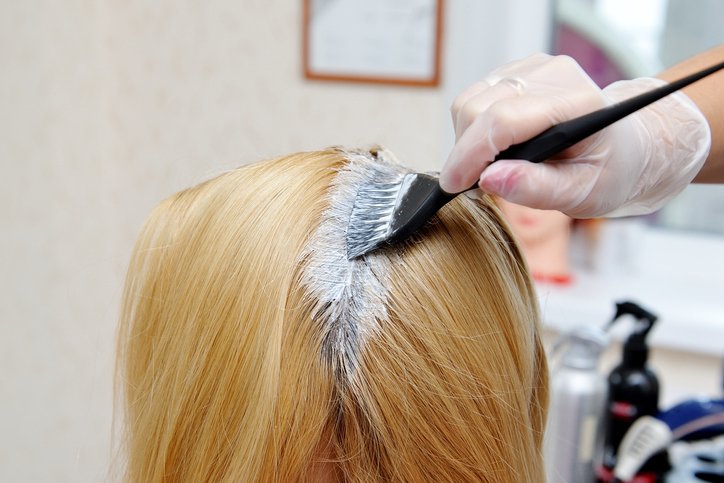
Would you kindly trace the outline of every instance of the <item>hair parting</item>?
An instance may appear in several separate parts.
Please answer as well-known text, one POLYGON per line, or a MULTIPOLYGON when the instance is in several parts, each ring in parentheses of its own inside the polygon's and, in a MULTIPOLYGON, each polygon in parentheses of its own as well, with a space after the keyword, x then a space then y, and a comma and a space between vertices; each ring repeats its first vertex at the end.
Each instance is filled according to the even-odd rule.
POLYGON ((388 160, 384 151, 359 151, 343 152, 348 161, 338 170, 327 195, 328 207, 322 215, 317 230, 312 236, 302 255, 306 260, 303 278, 303 284, 314 302, 313 317, 320 324, 323 335, 322 344, 322 356, 331 367, 339 383, 343 384, 351 379, 357 366, 361 346, 367 338, 379 330, 379 321, 387 319, 388 266, 391 253, 372 253, 368 256, 347 260, 346 238, 349 221, 359 186, 371 183, 398 184, 408 171, 388 160))

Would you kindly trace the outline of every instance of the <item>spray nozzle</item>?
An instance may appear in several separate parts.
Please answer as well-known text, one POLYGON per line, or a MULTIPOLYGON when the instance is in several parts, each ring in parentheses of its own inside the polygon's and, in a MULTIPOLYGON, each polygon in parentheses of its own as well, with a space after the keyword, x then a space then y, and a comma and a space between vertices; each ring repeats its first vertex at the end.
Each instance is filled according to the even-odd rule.
POLYGON ((635 303, 630 301, 625 301, 616 303, 616 312, 613 318, 609 324, 609 327, 618 319, 624 315, 631 315, 640 320, 644 320, 649 322, 651 327, 659 317, 635 303))
POLYGON ((658 316, 647 310, 635 303, 630 301, 625 301, 616 303, 616 312, 613 318, 608 324, 607 329, 608 329, 620 318, 625 315, 630 315, 637 319, 639 323, 631 336, 632 337, 639 337, 645 339, 655 323, 658 319, 658 316))
POLYGON ((648 348, 646 342, 646 338, 658 319, 658 316, 631 301, 625 301, 616 303, 616 313, 606 328, 607 330, 620 318, 625 315, 630 315, 637 319, 638 323, 624 345, 624 364, 644 365, 648 354, 648 348))

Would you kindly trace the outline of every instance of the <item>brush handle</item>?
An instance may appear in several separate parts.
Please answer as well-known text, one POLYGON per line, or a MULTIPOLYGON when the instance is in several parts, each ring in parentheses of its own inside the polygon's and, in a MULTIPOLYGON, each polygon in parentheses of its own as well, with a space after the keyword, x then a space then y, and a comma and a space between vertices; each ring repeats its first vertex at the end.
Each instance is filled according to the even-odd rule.
MULTIPOLYGON (((494 161, 502 159, 521 159, 536 163, 544 161, 619 120, 680 89, 690 84, 724 68, 723 62, 668 84, 618 103, 556 125, 528 140, 519 144, 513 145, 501 152, 495 157, 494 161)), ((478 188, 477 182, 468 190, 478 188)))

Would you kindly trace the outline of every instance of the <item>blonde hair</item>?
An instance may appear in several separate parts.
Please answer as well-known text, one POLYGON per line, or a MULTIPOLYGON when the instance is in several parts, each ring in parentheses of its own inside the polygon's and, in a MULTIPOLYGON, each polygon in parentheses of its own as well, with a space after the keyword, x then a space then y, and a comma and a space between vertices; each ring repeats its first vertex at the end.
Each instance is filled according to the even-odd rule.
MULTIPOLYGON (((129 268, 120 323, 118 370, 124 409, 125 480, 133 482, 178 481, 292 481, 320 479, 347 481, 464 481, 516 482, 545 480, 540 452, 547 396, 547 369, 538 330, 539 319, 534 291, 520 253, 492 200, 457 197, 422 232, 400 245, 381 250, 374 256, 385 265, 385 316, 359 344, 357 361, 348 378, 341 377, 324 354, 324 325, 315 296, 303 282, 310 263, 308 246, 333 201, 327 196, 335 179, 349 164, 349 153, 331 149, 292 155, 240 168, 181 192, 162 202, 150 215, 138 239, 129 268)), ((374 152, 362 154, 379 163, 374 152)))

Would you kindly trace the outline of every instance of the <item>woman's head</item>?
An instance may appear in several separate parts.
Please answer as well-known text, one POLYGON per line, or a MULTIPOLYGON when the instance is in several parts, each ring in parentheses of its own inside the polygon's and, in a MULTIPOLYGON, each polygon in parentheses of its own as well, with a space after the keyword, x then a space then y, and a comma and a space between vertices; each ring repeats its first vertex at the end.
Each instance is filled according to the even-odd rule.
POLYGON ((344 480, 359 481, 535 481, 543 478, 540 450, 546 399, 546 366, 537 330, 538 318, 534 294, 523 261, 491 200, 458 197, 418 234, 400 246, 387 247, 352 262, 344 254, 346 226, 358 184, 401 176, 405 171, 376 152, 329 150, 288 156, 237 169, 171 197, 154 210, 141 233, 130 265, 121 324, 119 361, 125 401, 127 472, 129 480, 246 481, 344 480))

